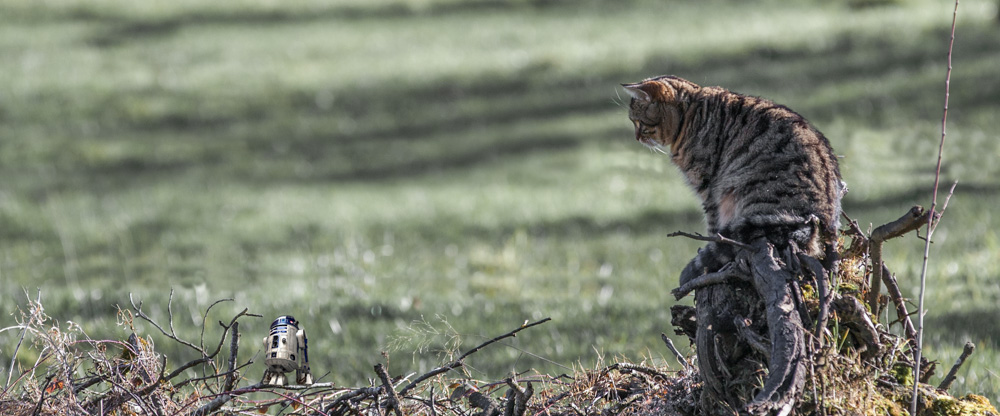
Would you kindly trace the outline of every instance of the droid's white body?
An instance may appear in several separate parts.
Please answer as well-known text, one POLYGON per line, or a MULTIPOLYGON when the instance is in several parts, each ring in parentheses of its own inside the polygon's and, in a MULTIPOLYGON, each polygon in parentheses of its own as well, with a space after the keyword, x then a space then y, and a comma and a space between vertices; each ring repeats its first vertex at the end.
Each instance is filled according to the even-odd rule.
POLYGON ((265 363, 267 367, 261 383, 275 385, 283 385, 287 384, 285 373, 296 370, 296 384, 313 384, 308 359, 308 348, 306 335, 304 329, 300 329, 295 318, 289 315, 284 315, 277 318, 271 325, 269 335, 263 339, 265 350, 265 363))

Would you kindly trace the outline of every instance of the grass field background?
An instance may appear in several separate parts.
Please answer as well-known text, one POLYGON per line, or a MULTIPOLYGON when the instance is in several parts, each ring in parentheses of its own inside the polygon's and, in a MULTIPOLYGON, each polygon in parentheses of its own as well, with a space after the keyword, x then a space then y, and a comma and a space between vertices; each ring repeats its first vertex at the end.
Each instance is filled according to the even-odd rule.
MULTIPOLYGON (((554 375, 614 357, 670 362, 658 334, 669 332, 670 289, 698 244, 664 236, 675 230, 702 231, 699 204, 667 159, 635 144, 618 84, 665 73, 772 99, 804 114, 831 139, 850 189, 844 209, 865 226, 893 220, 914 204, 929 205, 944 94, 947 43, 953 2, 917 0, 870 6, 844 1, 535 1, 529 0, 235 1, 9 0, 0 4, 0 252, 1 328, 15 324, 16 311, 39 291, 47 312, 60 321, 77 321, 91 338, 125 339, 129 333, 116 324, 116 305, 128 307, 130 293, 153 316, 166 322, 168 294, 173 290, 174 325, 182 337, 198 340, 203 310, 217 299, 234 299, 213 308, 205 338, 213 344, 218 325, 245 307, 265 317, 243 321, 243 349, 250 355, 275 315, 294 314, 308 331, 315 375, 346 385, 364 385, 387 350, 392 374, 428 371, 448 355, 531 320, 552 316, 553 321, 470 358, 470 377, 488 379, 534 368, 554 375)), ((1000 402, 1000 118, 1000 32, 995 1, 967 0, 960 5, 944 171, 945 183, 960 182, 932 247, 927 298, 926 353, 946 371, 969 339, 979 347, 956 382, 956 392, 980 392, 1000 402)), ((924 242, 912 236, 887 245, 887 263, 914 299, 924 242)), ((190 353, 140 325, 174 364, 191 358, 190 353)), ((16 341, 16 331, 0 332, 0 370, 5 370, 16 341)), ((32 363, 38 349, 21 348, 20 362, 32 363)), ((261 377, 258 364, 246 376, 261 377)))

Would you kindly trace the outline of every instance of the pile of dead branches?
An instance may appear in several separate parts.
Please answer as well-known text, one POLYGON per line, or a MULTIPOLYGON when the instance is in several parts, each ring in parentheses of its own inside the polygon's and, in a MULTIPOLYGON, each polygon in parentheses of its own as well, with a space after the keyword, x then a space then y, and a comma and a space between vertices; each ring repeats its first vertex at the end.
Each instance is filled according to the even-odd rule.
MULTIPOLYGON (((246 379, 241 373, 254 359, 241 359, 240 320, 257 316, 243 309, 227 322, 217 322, 223 331, 216 342, 190 342, 175 335, 170 299, 167 323, 156 322, 139 303, 119 312, 119 324, 133 334, 122 341, 92 340, 74 323, 60 323, 45 314, 40 298, 29 302, 17 325, 3 330, 21 332, 13 356, 21 349, 33 349, 37 360, 26 367, 12 361, 0 399, 1 415, 152 415, 271 414, 324 415, 628 415, 795 414, 838 415, 869 414, 904 415, 916 382, 921 415, 1000 415, 987 399, 972 394, 958 399, 946 394, 955 373, 972 351, 971 343, 939 386, 927 385, 936 368, 936 362, 925 362, 919 374, 913 374, 915 335, 907 304, 890 269, 881 261, 884 241, 912 233, 932 215, 917 206, 896 221, 866 232, 850 219, 842 238, 840 268, 825 284, 806 259, 791 253, 777 253, 766 245, 745 247, 743 260, 725 271, 674 290, 677 295, 711 288, 728 303, 698 301, 698 308, 673 306, 673 329, 696 345, 696 356, 683 357, 664 334, 660 336, 684 368, 678 371, 640 363, 620 362, 560 375, 514 374, 501 380, 473 380, 464 369, 468 356, 548 321, 527 322, 463 353, 425 374, 391 375, 381 363, 373 368, 374 377, 361 387, 336 386, 331 383, 273 386, 246 379), (150 326, 160 342, 178 343, 195 352, 197 358, 179 365, 168 365, 167 357, 156 350, 153 335, 136 336, 138 325, 150 326), (786 274, 772 283, 776 297, 746 296, 761 276, 773 276, 779 270, 786 274), (707 315, 713 325, 710 345, 698 342, 707 315), (880 311, 891 306, 896 312, 896 321, 879 322, 880 311), (784 406, 759 406, 759 397, 775 398, 784 406)), ((223 300, 210 305, 201 319, 203 335, 210 309, 223 300)))
POLYGON ((959 401, 946 394, 957 370, 975 347, 968 343, 966 351, 936 389, 927 385, 938 364, 918 355, 917 333, 910 319, 911 312, 895 278, 882 258, 883 246, 887 240, 914 233, 923 225, 936 222, 940 216, 916 205, 899 219, 866 232, 845 215, 849 227, 842 231, 839 267, 829 273, 814 259, 797 251, 793 243, 780 250, 764 238, 748 244, 723 238, 674 233, 680 235, 736 246, 737 257, 723 269, 691 279, 673 291, 678 299, 694 290, 696 306, 673 306, 673 323, 678 335, 686 335, 697 348, 701 388, 700 414, 876 414, 906 414, 917 382, 919 414, 996 414, 996 410, 977 395, 959 401), (880 312, 891 305, 897 318, 891 322, 879 322, 880 312), (920 374, 913 375, 913 368, 920 368, 920 374), (880 293, 884 284, 887 295, 880 293))
MULTIPOLYGON (((245 379, 240 372, 253 363, 253 359, 240 363, 240 319, 258 316, 243 310, 226 322, 218 322, 223 331, 218 341, 207 346, 203 341, 190 342, 175 335, 170 299, 167 306, 169 322, 162 324, 147 315, 140 303, 119 312, 119 324, 134 331, 138 325, 150 325, 159 332, 159 339, 177 343, 195 351, 201 357, 171 368, 165 355, 157 352, 151 335, 144 338, 133 334, 123 341, 91 340, 75 323, 61 324, 46 315, 40 299, 30 300, 18 323, 7 330, 20 329, 20 337, 14 350, 37 349, 37 361, 15 373, 16 362, 12 362, 7 382, 0 394, 0 415, 181 415, 244 414, 350 415, 464 415, 587 414, 659 414, 678 406, 693 412, 697 374, 692 369, 672 374, 640 364, 618 363, 598 370, 582 370, 571 375, 516 374, 499 381, 473 380, 462 370, 469 356, 518 333, 548 322, 548 318, 524 324, 462 353, 459 357, 422 375, 391 376, 382 364, 374 365, 374 376, 367 386, 345 387, 326 382, 307 385, 270 385, 245 379)), ((203 330, 210 310, 217 302, 206 309, 202 322, 203 330)))

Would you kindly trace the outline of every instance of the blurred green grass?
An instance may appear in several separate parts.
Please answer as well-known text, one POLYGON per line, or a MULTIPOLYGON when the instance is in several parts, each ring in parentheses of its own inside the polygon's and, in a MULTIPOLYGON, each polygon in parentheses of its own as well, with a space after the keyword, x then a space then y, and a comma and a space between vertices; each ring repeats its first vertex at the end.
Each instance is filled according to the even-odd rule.
MULTIPOLYGON (((156 318, 165 320, 168 294, 173 290, 175 325, 184 337, 198 339, 202 311, 216 299, 235 299, 213 309, 209 322, 226 319, 245 307, 265 318, 243 323, 245 351, 254 351, 273 315, 294 313, 310 333, 314 371, 344 385, 362 384, 390 344, 405 346, 389 352, 391 373, 426 371, 439 363, 448 336, 438 335, 429 350, 416 351, 415 320, 459 334, 467 347, 533 319, 550 316, 555 320, 515 339, 507 348, 481 352, 470 360, 471 376, 487 378, 531 368, 557 373, 596 362, 599 354, 670 361, 657 334, 669 331, 670 288, 697 245, 664 234, 702 228, 698 204, 668 161, 634 144, 617 84, 666 73, 773 99, 800 111, 830 137, 851 190, 844 205, 851 217, 877 225, 896 218, 913 204, 928 205, 940 127, 951 4, 921 0, 855 9, 850 2, 711 1, 694 3, 502 0, 145 2, 62 0, 11 0, 0 5, 0 277, 6 314, 40 289, 48 312, 58 319, 78 321, 92 338, 128 336, 115 325, 115 305, 127 306, 130 292, 156 318)), ((954 387, 1000 400, 1000 326, 1000 251, 998 229, 1000 53, 995 1, 965 1, 960 7, 944 183, 961 182, 935 239, 929 273, 927 355, 949 365, 969 338, 980 346, 954 387)), ((911 237, 887 246, 887 262, 914 299, 923 242, 911 237)), ((10 332, 0 334, 0 362, 7 363, 14 343, 10 332)), ((159 347, 178 363, 186 353, 155 335, 159 347)))

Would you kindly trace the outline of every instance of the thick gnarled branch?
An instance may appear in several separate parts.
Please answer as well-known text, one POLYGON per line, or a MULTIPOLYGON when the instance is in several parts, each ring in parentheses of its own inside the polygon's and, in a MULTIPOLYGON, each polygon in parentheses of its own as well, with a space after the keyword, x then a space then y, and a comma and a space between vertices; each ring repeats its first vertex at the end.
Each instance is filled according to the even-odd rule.
POLYGON ((694 290, 712 285, 727 283, 734 280, 750 281, 750 276, 746 271, 740 270, 731 263, 730 263, 717 272, 708 273, 692 279, 671 291, 675 299, 679 300, 694 290))
POLYGON ((868 238, 869 242, 869 254, 873 267, 869 290, 868 304, 871 311, 877 315, 879 311, 879 304, 878 300, 884 276, 882 272, 882 253, 883 243, 890 239, 896 238, 917 230, 922 226, 935 219, 931 218, 933 211, 926 211, 922 206, 914 206, 905 214, 896 220, 878 227, 873 230, 868 238))

